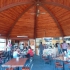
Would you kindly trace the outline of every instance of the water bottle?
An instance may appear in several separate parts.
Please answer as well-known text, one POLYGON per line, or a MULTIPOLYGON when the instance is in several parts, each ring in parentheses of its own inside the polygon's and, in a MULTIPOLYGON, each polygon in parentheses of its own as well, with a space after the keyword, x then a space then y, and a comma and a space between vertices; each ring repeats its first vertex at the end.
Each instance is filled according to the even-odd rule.
POLYGON ((19 61, 19 57, 17 57, 16 59, 17 63, 19 61))

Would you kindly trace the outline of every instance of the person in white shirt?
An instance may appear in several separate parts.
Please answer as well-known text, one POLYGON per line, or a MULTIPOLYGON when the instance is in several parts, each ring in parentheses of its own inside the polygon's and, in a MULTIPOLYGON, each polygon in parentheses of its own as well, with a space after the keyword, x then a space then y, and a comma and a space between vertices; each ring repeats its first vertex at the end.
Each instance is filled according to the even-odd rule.
POLYGON ((17 58, 18 56, 18 51, 15 49, 13 52, 13 58, 17 58))
POLYGON ((20 50, 23 51, 23 48, 24 44, 20 44, 20 50))

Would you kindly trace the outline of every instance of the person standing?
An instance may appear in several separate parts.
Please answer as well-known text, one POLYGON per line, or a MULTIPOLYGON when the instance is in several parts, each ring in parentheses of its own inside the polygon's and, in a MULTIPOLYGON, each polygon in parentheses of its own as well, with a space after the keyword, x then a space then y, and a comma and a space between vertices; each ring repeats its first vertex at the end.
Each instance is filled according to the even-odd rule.
POLYGON ((43 48, 42 41, 39 46, 39 54, 41 58, 43 54, 43 52, 44 46, 43 48))
POLYGON ((12 44, 11 46, 10 40, 7 45, 7 51, 8 61, 11 57, 11 50, 12 44))
POLYGON ((20 50, 23 51, 23 48, 24 44, 20 44, 20 50))
POLYGON ((66 51, 67 53, 68 44, 64 41, 62 45, 62 51, 65 52, 66 51))
POLYGON ((58 43, 57 45, 59 54, 63 53, 62 52, 61 49, 61 45, 58 43))

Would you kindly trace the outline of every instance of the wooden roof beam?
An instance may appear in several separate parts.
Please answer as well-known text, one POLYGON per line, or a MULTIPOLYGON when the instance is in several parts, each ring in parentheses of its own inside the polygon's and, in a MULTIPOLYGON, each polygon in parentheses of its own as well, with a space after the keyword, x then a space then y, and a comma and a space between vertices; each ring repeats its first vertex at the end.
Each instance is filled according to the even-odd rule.
POLYGON ((21 5, 30 4, 34 4, 35 0, 34 2, 21 2, 8 5, 1 8, 0 7, 0 12, 1 12, 10 8, 21 5))
POLYGON ((60 30, 61 36, 63 37, 64 36, 64 32, 63 32, 62 28, 56 18, 51 11, 42 4, 40 4, 51 16, 54 20, 56 24, 60 30))
POLYGON ((45 4, 47 4, 57 6, 64 8, 68 10, 70 10, 70 7, 64 5, 54 2, 46 2, 48 1, 44 2, 43 1, 40 3, 45 4))
POLYGON ((36 2, 36 12, 34 13, 36 13, 35 17, 34 28, 34 38, 38 37, 37 36, 36 28, 38 20, 38 16, 37 18, 38 14, 38 10, 40 3, 40 1, 39 0, 35 0, 36 2))
POLYGON ((38 20, 37 16, 38 14, 38 12, 39 4, 36 4, 36 12, 34 25, 34 38, 38 37, 37 36, 36 28, 38 20))
POLYGON ((22 16, 24 14, 32 7, 35 5, 33 3, 32 5, 28 7, 25 11, 23 11, 20 15, 15 21, 9 30, 7 34, 7 38, 9 38, 10 34, 11 34, 12 30, 18 21, 22 16))

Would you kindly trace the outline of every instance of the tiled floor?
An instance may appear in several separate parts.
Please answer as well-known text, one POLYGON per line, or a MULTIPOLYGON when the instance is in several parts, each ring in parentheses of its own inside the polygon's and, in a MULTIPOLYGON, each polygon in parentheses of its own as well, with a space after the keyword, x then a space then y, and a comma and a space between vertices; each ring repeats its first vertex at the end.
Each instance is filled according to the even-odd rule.
POLYGON ((53 66, 49 64, 45 64, 45 61, 41 58, 39 56, 35 56, 33 62, 32 61, 33 66, 32 66, 31 70, 52 70, 53 68, 53 66))

